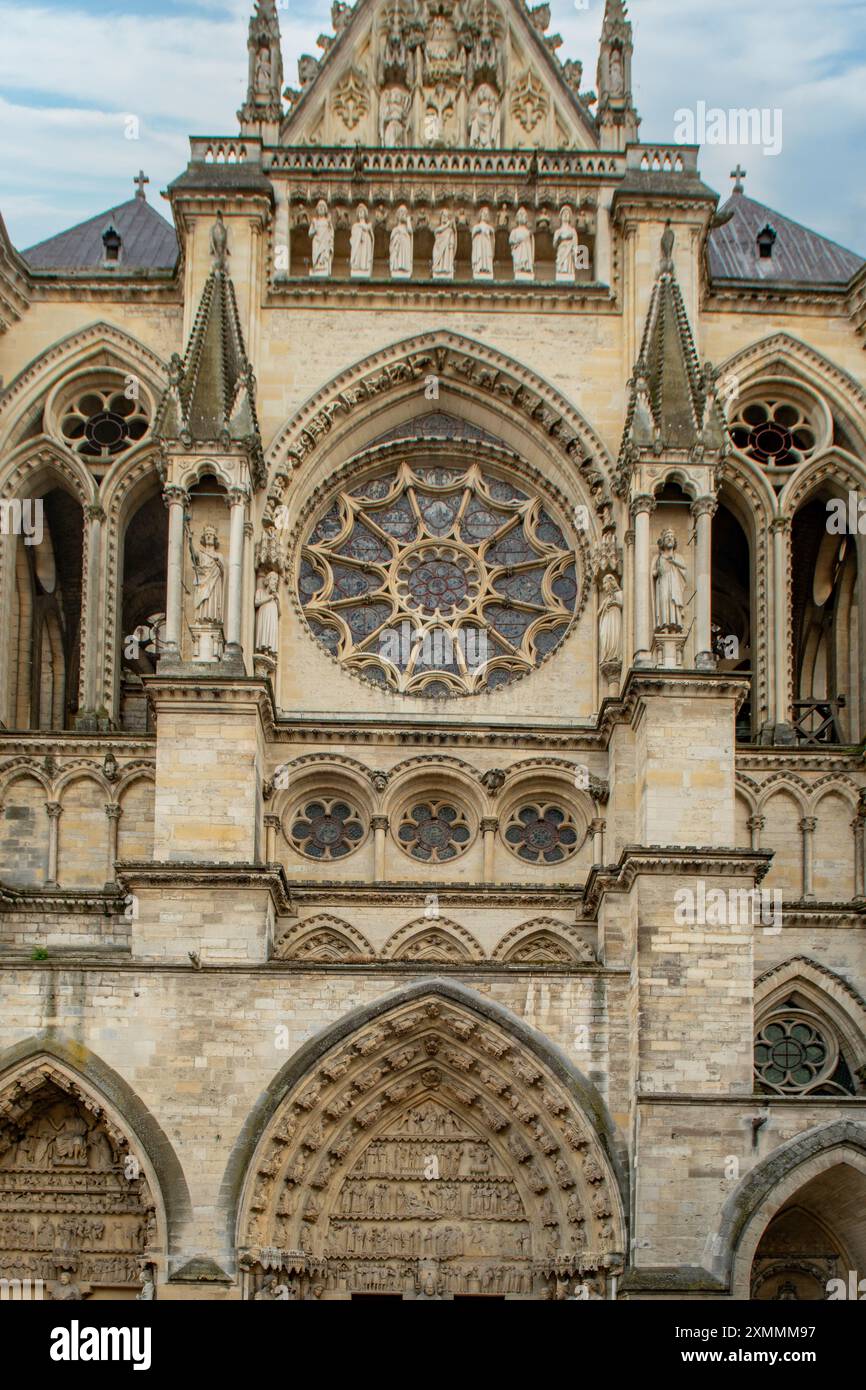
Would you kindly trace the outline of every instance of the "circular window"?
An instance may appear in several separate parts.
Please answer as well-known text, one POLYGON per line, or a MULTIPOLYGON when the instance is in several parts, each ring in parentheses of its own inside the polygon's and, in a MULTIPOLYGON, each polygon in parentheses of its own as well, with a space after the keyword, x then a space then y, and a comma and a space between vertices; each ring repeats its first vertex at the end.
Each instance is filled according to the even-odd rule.
POLYGON ((747 396, 737 405, 730 427, 731 438, 736 448, 768 471, 780 474, 782 479, 801 463, 813 457, 824 444, 827 430, 819 402, 801 394, 795 389, 763 389, 761 393, 747 396))
POLYGON ((811 1091, 831 1076, 838 1060, 838 1051, 834 1044, 828 1041, 815 1018, 804 1012, 798 1011, 774 1016, 758 1030, 755 1045, 755 1073, 765 1089, 786 1094, 811 1091))
POLYGON ((118 385, 89 386, 70 398, 60 414, 60 428, 65 442, 78 453, 91 460, 109 460, 138 442, 147 432, 150 422, 144 400, 139 396, 131 400, 118 385))
POLYGON ((516 809, 509 819, 504 832, 505 844, 523 861, 539 864, 551 864, 561 862, 575 853, 579 845, 579 837, 572 814, 559 803, 536 802, 523 805, 516 809))
POLYGON ((414 859, 430 863, 441 863, 458 857, 467 847, 472 837, 466 814, 452 802, 443 800, 423 800, 408 806, 399 822, 396 838, 401 847, 414 859))
POLYGON ((364 838, 364 826, 360 813, 343 798, 318 798, 307 801, 297 809, 291 820, 290 840, 296 850, 307 857, 318 860, 332 860, 344 857, 358 847, 364 838))
POLYGON ((456 461, 452 450, 446 463, 395 463, 343 488, 310 526, 302 547, 297 582, 299 600, 311 632, 343 665, 390 689, 426 696, 464 695, 506 684, 530 670, 560 645, 573 621, 582 597, 576 550, 562 522, 532 483, 510 477, 504 468, 456 461))

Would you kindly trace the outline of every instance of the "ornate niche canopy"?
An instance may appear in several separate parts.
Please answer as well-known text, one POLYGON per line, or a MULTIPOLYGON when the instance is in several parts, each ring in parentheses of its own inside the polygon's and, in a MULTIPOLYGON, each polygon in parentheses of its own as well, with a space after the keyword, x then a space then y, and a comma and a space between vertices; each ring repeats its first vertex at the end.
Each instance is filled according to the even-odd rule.
POLYGON ((428 697, 467 695, 496 688, 530 672, 559 647, 581 609, 585 593, 583 556, 566 523, 564 502, 543 481, 499 448, 419 442, 415 445, 398 444, 375 451, 378 462, 344 468, 337 489, 306 518, 296 578, 299 604, 312 635, 348 669, 385 688, 428 697))

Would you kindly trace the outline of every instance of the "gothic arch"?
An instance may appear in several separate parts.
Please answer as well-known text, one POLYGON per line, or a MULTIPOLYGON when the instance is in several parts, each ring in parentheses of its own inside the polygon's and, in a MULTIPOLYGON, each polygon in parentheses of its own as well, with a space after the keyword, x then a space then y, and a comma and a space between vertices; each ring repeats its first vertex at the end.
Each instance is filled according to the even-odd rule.
POLYGON ((741 1180, 724 1204, 717 1234, 710 1242, 712 1272, 725 1282, 735 1300, 748 1299, 752 1262, 761 1237, 772 1219, 791 1198, 811 1180, 833 1169, 851 1167, 866 1180, 866 1126, 849 1119, 833 1121, 815 1127, 785 1142, 759 1163, 741 1180))
POLYGON ((754 990, 754 1012, 756 1024, 776 1006, 782 1004, 793 992, 802 995, 820 1015, 824 1015, 837 1033, 852 1073, 856 1073, 866 1067, 866 1001, 841 975, 807 957, 795 956, 765 972, 756 979, 754 990))
MULTIPOLYGON (((136 1200, 118 1208, 118 1223, 127 1222, 129 1242, 125 1249, 132 1264, 153 1264, 162 1280, 170 1273, 173 1246, 193 1214, 185 1176, 168 1137, 139 1097, 122 1077, 79 1042, 42 1034, 25 1039, 0 1055, 0 1111, 2 1115, 2 1165, 16 1167, 15 1159, 6 1156, 25 1134, 34 1107, 71 1106, 87 1119, 87 1134, 79 1124, 78 1144, 87 1144, 88 1156, 82 1163, 71 1160, 67 1166, 110 1173, 113 1168, 122 1171, 136 1200), (91 1137, 101 1130, 105 1139, 98 1139, 103 1161, 94 1164, 90 1155, 91 1137), (147 1230, 134 1231, 135 1218, 139 1215, 147 1230)), ((73 1268, 80 1282, 106 1282, 92 1275, 103 1251, 117 1259, 124 1249, 122 1231, 117 1250, 112 1250, 112 1231, 99 1235, 91 1228, 90 1237, 54 1250, 60 1267, 73 1268)), ((20 1163, 29 1193, 39 1182, 33 1163, 20 1163)), ((138 1276, 130 1266, 126 1283, 134 1283, 138 1276)), ((111 1213, 95 1208, 92 1215, 101 1218, 111 1213)), ((49 1197, 54 1183, 43 1180, 49 1197)))
POLYGON ((274 957, 279 960, 303 961, 327 964, 339 962, 368 962, 375 959, 375 951, 365 936, 353 926, 328 913, 321 913, 293 925, 283 932, 275 944, 274 957))
POLYGON ((492 953, 491 960, 507 964, 583 965, 596 963, 596 955, 591 945, 569 925, 550 917, 542 916, 515 926, 500 939, 492 953))
POLYGON ((440 917, 432 918, 421 917, 413 920, 396 930, 385 943, 381 952, 382 959, 400 961, 416 961, 421 964, 459 964, 482 961, 484 953, 474 936, 466 929, 452 920, 440 917))
POLYGON ((849 490, 862 493, 866 485, 866 463, 844 449, 832 447, 801 466, 786 483, 780 495, 779 504, 780 513, 792 515, 817 492, 824 491, 845 500, 849 490))
MULTIPOLYGON (((376 1211, 407 1209, 406 1224, 418 1232, 419 1252, 370 1258, 393 1271, 386 1278, 402 1287, 427 1259, 449 1267, 442 1275, 453 1286, 464 1278, 462 1225, 485 1225, 469 1212, 471 1186, 497 1189, 490 1201, 506 1203, 500 1221, 496 1259, 506 1259, 523 1296, 539 1296, 545 1278, 557 1271, 597 1271, 619 1264, 626 1248, 627 1162, 624 1147, 597 1091, 554 1046, 504 1008, 454 981, 421 980, 351 1013, 304 1045, 264 1092, 239 1137, 224 1178, 223 1193, 233 1219, 227 1243, 237 1245, 243 1268, 260 1268, 262 1246, 277 1247, 329 1286, 365 1287, 355 1253, 342 1251, 351 1208, 362 1200, 360 1168, 381 1151, 392 1128, 405 1139, 400 1171, 409 1170, 408 1149, 418 1149, 417 1125, 449 1174, 459 1156, 459 1175, 445 1181, 448 1202, 419 1221, 412 1203, 429 1202, 432 1186, 403 1185, 393 1198, 377 1193, 376 1211), (513 1236, 516 1253, 505 1250, 513 1236)), ((466 1240, 480 1242, 482 1267, 491 1252, 480 1229, 466 1240)))

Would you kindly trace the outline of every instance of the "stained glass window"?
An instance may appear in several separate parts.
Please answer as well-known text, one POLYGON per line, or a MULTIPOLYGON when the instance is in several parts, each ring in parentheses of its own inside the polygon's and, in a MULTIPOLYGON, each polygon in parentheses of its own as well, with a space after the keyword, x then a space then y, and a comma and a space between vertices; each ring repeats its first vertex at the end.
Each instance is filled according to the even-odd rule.
POLYGON ((360 813, 347 801, 341 798, 317 798, 305 802, 291 819, 290 839, 295 848, 307 857, 319 860, 332 860, 346 856, 362 842, 365 832, 360 813))
POLYGON ((850 1073, 840 1053, 835 1039, 820 1019, 803 1009, 791 1008, 778 1011, 763 1023, 756 1033, 754 1053, 755 1073, 759 1090, 779 1094, 851 1094, 854 1089, 850 1073))
POLYGON ((407 808, 397 828, 396 837, 399 844, 411 857, 424 862, 441 863, 458 857, 466 848, 472 836, 464 812, 453 803, 439 800, 423 800, 407 808))
POLYGON ((529 803, 518 808, 509 819, 504 832, 504 841, 517 856, 527 862, 539 864, 554 864, 569 858, 579 847, 579 838, 572 814, 561 805, 545 803, 529 803))
POLYGON ((300 556, 298 593, 310 630, 349 669, 398 691, 432 697, 469 694, 503 685, 532 669, 559 646, 573 622, 585 586, 576 549, 562 520, 527 482, 517 486, 495 466, 402 462, 381 466, 331 499, 311 524, 300 556))

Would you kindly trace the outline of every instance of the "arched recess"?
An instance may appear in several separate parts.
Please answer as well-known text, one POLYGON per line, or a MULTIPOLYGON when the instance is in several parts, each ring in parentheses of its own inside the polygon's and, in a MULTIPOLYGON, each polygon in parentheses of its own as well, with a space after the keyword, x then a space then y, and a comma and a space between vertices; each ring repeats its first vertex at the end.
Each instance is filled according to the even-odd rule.
POLYGON ((141 677, 154 673, 159 654, 158 645, 166 610, 168 520, 153 456, 139 457, 126 462, 124 479, 119 481, 116 505, 108 510, 107 566, 117 595, 110 627, 105 636, 105 678, 102 703, 112 710, 114 723, 125 732, 140 733, 151 732, 150 717, 141 677))
POLYGON ((412 1297, 429 1277, 445 1296, 475 1294, 547 1297, 548 1279, 589 1272, 603 1283, 608 1270, 620 1267, 626 1246, 627 1170, 623 1148, 600 1096, 557 1048, 506 1010, 456 982, 433 979, 418 982, 351 1013, 301 1048, 262 1096, 235 1147, 224 1182, 225 1201, 237 1217, 234 1236, 249 1292, 258 1287, 268 1264, 281 1266, 287 1278, 314 1276, 334 1298, 373 1292, 412 1297))
POLYGON ((51 1282, 66 1273, 84 1296, 134 1298, 144 1265, 153 1266, 157 1283, 168 1275, 171 1246, 192 1215, 187 1183, 170 1141, 129 1084, 85 1047, 54 1037, 38 1036, 23 1041, 0 1056, 0 1167, 3 1172, 0 1277, 35 1277, 51 1282))
POLYGON ((739 742, 754 742, 762 725, 769 719, 769 702, 767 689, 768 633, 763 629, 767 621, 767 560, 765 543, 759 542, 759 531, 752 507, 733 481, 724 481, 721 488, 712 528, 712 613, 713 639, 719 670, 747 675, 751 685, 751 698, 738 710, 736 734, 739 742))
POLYGON ((765 972, 756 979, 754 990, 754 1013, 756 1028, 792 1001, 795 1008, 808 1010, 820 1020, 823 1028, 833 1034, 852 1085, 852 1091, 862 1091, 866 1083, 866 1000, 841 976, 806 956, 795 956, 765 972))
POLYGON ((718 1233, 713 1240, 713 1271, 729 1285, 733 1298, 747 1301, 764 1286, 763 1297, 791 1298, 780 1286, 799 1274, 805 1284, 795 1298, 826 1297, 826 1290, 818 1294, 816 1285, 837 1276, 828 1263, 840 1255, 853 1261, 847 1268, 866 1268, 866 1126, 850 1119, 833 1121, 816 1127, 784 1143, 748 1173, 729 1196, 723 1208, 718 1233), (773 1237, 784 1233, 770 1229, 774 1220, 795 1210, 807 1213, 810 1222, 794 1225, 794 1240, 788 1239, 789 1248, 781 1251, 773 1237), (817 1227, 826 1241, 826 1249, 797 1248, 796 1240, 814 1242, 817 1227), (774 1285, 765 1286, 772 1267, 767 1263, 781 1258, 789 1272, 777 1264, 774 1285), (766 1233, 772 1238, 761 1247, 766 1233))

